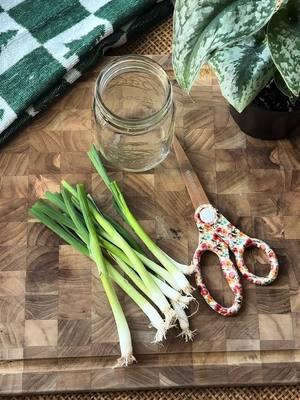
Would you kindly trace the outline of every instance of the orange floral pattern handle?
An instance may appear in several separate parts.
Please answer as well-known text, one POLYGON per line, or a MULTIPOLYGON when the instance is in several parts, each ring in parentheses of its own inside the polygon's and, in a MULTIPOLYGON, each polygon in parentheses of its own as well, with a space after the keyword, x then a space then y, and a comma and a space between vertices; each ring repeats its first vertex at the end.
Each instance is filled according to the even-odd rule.
POLYGON ((239 275, 229 256, 229 248, 235 256, 237 268, 245 279, 257 285, 267 285, 271 283, 276 279, 278 272, 278 261, 275 252, 263 241, 249 237, 234 226, 216 209, 210 203, 199 206, 195 213, 195 218, 199 234, 199 243, 193 258, 193 262, 195 266, 195 272, 196 282, 201 294, 210 307, 218 313, 224 316, 231 316, 237 314, 241 307, 243 298, 243 291, 239 275), (200 265, 201 256, 205 251, 210 251, 214 253, 218 256, 223 274, 234 296, 233 304, 229 307, 225 307, 220 304, 212 297, 203 280, 200 265), (266 277, 261 277, 250 272, 244 262, 243 255, 247 247, 256 247, 262 250, 266 255, 270 265, 270 271, 266 277))

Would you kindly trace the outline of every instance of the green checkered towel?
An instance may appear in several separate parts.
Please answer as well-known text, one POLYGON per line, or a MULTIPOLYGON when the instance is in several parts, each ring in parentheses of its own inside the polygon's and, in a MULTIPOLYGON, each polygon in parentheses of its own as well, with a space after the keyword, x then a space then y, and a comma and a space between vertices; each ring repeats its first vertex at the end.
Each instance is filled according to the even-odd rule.
POLYGON ((0 144, 4 143, 14 132, 41 111, 46 108, 51 101, 61 94, 89 68, 108 48, 117 46, 126 42, 128 38, 136 36, 140 32, 153 25, 171 13, 172 7, 169 0, 158 1, 154 0, 0 0, 0 144))

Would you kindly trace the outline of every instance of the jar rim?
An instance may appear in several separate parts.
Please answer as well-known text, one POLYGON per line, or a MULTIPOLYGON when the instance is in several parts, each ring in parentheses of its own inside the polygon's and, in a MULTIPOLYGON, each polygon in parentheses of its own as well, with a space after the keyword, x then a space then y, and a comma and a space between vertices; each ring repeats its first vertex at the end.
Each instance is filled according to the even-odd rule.
POLYGON ((148 129, 162 120, 168 112, 172 104, 172 86, 168 77, 168 76, 162 67, 155 61, 148 57, 137 55, 132 55, 130 56, 124 56, 120 57, 106 65, 100 73, 96 80, 94 92, 94 100, 96 104, 102 112, 102 116, 105 120, 118 129, 126 132, 130 129, 131 132, 148 129), (161 108, 150 115, 139 119, 133 119, 121 117, 110 110, 106 105, 101 94, 107 83, 116 76, 128 71, 142 71, 155 75, 156 79, 158 77, 165 90, 166 94, 164 103, 161 108))

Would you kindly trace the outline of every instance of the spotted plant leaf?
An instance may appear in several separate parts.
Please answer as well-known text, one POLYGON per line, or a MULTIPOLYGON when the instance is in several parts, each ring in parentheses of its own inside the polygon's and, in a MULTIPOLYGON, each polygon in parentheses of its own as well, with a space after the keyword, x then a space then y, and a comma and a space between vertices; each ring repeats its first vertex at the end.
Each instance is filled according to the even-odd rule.
POLYGON ((298 97, 293 94, 286 84, 284 80, 278 70, 277 69, 274 75, 274 81, 278 89, 287 97, 288 97, 291 103, 295 103, 297 101, 298 97))
POLYGON ((210 58, 209 63, 214 70, 218 78, 223 96, 227 99, 230 104, 234 106, 237 111, 241 112, 257 95, 270 80, 274 73, 275 67, 266 41, 259 42, 253 37, 249 37, 244 39, 233 45, 218 51, 210 58))
POLYGON ((272 57, 277 68, 281 74, 288 87, 295 96, 300 96, 300 0, 290 0, 286 6, 274 14, 268 26, 267 35, 272 57))
POLYGON ((276 0, 177 0, 175 4, 174 19, 173 65, 177 80, 180 86, 184 89, 189 91, 198 74, 201 67, 213 51, 223 48, 242 38, 253 34, 262 28, 272 16, 276 7, 276 0))

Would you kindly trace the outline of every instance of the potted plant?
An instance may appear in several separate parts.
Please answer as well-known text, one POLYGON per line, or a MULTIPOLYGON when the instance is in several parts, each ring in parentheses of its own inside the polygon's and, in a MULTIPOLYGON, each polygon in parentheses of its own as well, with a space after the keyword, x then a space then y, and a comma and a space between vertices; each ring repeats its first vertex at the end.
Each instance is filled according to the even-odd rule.
POLYGON ((173 65, 177 81, 184 90, 190 90, 203 64, 208 62, 216 74, 223 94, 230 104, 231 115, 243 131, 252 136, 264 139, 276 139, 284 137, 300 124, 300 0, 177 0, 175 5, 174 23, 173 65))

